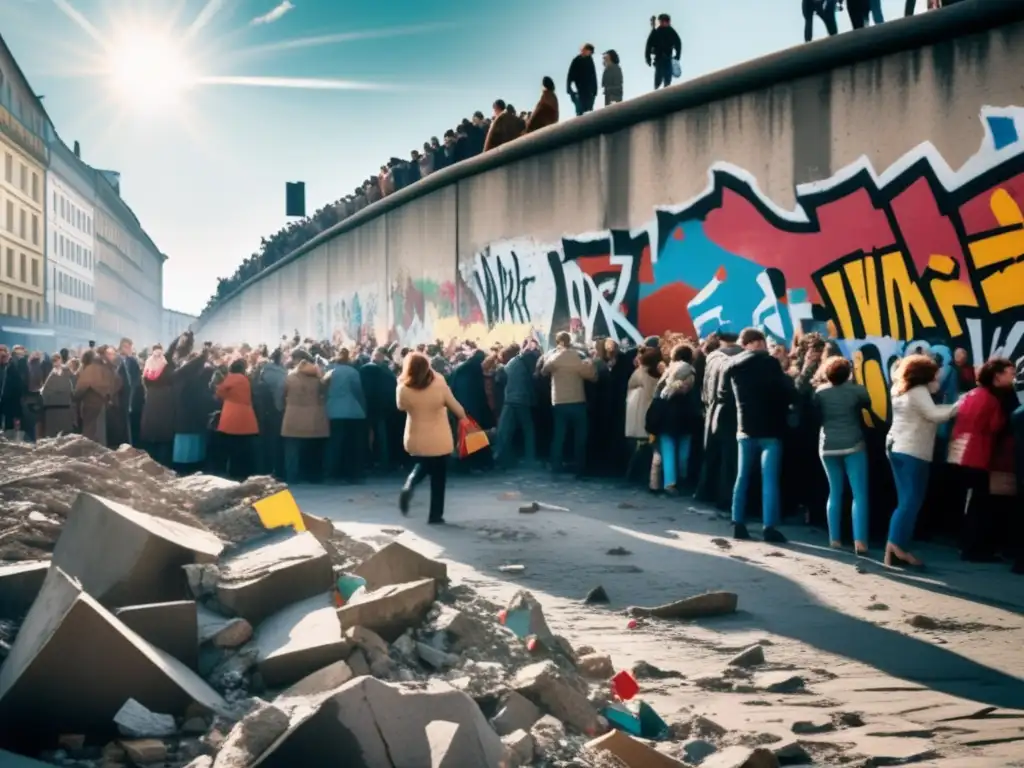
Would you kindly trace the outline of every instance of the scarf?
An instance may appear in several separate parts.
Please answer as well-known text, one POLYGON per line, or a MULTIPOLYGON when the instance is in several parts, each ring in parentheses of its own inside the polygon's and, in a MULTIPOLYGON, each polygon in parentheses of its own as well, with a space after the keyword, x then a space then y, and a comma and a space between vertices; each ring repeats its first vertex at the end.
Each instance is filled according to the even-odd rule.
POLYGON ((145 365, 143 374, 145 380, 150 381, 156 380, 162 373, 167 363, 165 356, 162 352, 154 351, 148 358, 145 365))

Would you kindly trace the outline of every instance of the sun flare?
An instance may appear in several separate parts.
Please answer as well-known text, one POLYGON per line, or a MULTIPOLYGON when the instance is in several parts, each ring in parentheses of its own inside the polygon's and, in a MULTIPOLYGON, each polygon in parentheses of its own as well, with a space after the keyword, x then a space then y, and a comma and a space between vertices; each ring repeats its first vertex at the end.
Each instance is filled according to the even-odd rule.
POLYGON ((137 28, 123 31, 108 45, 106 53, 106 75, 117 99, 125 105, 149 111, 173 108, 179 105, 182 97, 196 82, 197 74, 188 51, 168 33, 137 28))

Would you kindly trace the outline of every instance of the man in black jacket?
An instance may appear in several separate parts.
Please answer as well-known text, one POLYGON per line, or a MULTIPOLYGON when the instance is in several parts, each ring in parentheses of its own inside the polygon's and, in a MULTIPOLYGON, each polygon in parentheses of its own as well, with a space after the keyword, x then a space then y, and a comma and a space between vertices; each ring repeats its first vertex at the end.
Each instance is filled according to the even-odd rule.
POLYGON ((671 25, 671 20, 669 14, 661 14, 658 18, 658 26, 650 31, 645 50, 645 59, 648 66, 654 66, 655 74, 655 89, 669 86, 673 77, 672 62, 681 60, 681 39, 677 33, 671 25))
POLYGON ((567 91, 575 105, 577 117, 593 110, 594 104, 598 90, 598 81, 593 56, 595 49, 593 45, 587 43, 582 47, 580 52, 572 61, 569 68, 567 78, 567 91))
POLYGON ((738 468, 732 499, 732 518, 735 539, 750 539, 744 521, 749 485, 758 465, 761 469, 763 504, 764 541, 772 543, 784 543, 787 539, 776 529, 781 519, 780 476, 783 437, 786 429, 788 412, 794 396, 794 386, 775 358, 768 353, 765 333, 755 328, 747 328, 740 333, 739 342, 744 351, 734 357, 725 371, 720 386, 720 398, 724 389, 731 389, 736 404, 737 418, 738 468))
POLYGON ((0 344, 0 434, 4 431, 14 431, 20 425, 21 415, 21 400, 25 388, 20 374, 15 363, 11 358, 8 349, 5 345, 0 344))
POLYGON ((138 443, 145 397, 145 390, 143 386, 141 367, 134 351, 132 339, 122 338, 119 347, 119 357, 116 370, 122 384, 120 395, 119 405, 123 412, 125 423, 128 429, 128 438, 130 444, 137 447, 138 443))

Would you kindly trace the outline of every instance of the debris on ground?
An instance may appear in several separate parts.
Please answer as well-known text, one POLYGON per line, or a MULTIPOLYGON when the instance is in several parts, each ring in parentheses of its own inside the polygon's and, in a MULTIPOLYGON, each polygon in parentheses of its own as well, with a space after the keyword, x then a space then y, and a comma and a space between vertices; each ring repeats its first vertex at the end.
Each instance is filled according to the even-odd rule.
POLYGON ((632 606, 627 609, 627 613, 634 617, 639 617, 678 620, 688 620, 713 617, 735 613, 738 602, 738 597, 735 593, 727 592, 711 592, 654 607, 644 607, 632 606))

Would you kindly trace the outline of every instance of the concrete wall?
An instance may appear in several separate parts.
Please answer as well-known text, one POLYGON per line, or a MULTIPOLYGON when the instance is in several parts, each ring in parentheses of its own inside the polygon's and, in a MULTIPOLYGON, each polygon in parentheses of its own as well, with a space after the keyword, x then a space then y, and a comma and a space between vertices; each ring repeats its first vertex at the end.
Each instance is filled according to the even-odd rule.
POLYGON ((371 333, 410 344, 453 335, 507 341, 531 332, 546 342, 560 329, 631 339, 671 329, 704 335, 724 325, 737 330, 753 323, 788 341, 802 328, 828 329, 858 363, 859 377, 873 388, 878 418, 888 419, 884 385, 892 360, 911 348, 965 348, 977 360, 997 351, 1024 356, 1024 80, 1024 3, 968 0, 947 10, 898 21, 789 50, 562 124, 429 177, 334 228, 240 290, 200 321, 203 338, 272 342, 286 332, 353 340, 371 333))

